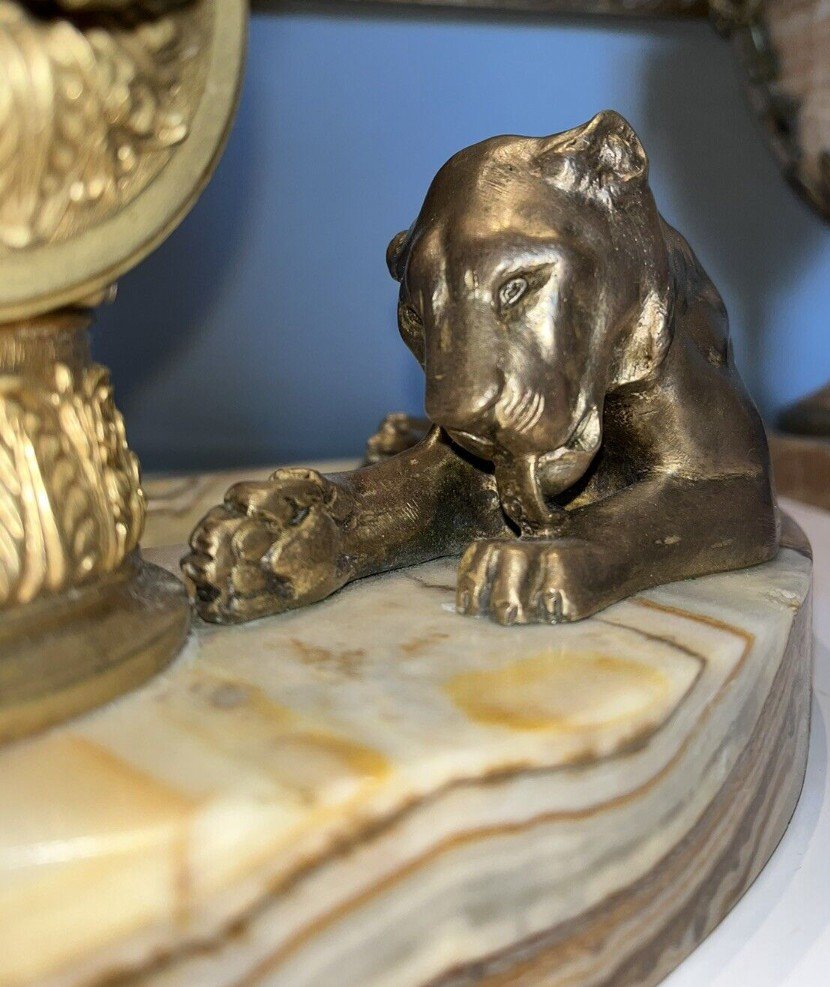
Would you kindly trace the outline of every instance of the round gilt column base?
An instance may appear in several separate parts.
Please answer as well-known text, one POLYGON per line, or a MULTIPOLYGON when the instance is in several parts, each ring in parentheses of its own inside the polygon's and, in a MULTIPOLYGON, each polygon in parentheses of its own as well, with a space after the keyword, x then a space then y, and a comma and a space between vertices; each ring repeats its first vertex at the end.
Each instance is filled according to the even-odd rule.
POLYGON ((129 448, 106 368, 92 361, 86 332, 91 310, 110 296, 110 287, 170 234, 207 184, 226 139, 238 97, 243 66, 248 5, 242 0, 93 0, 60 0, 47 4, 24 0, 0 0, 0 129, 7 139, 0 155, 0 447, 0 743, 54 723, 128 690, 168 662, 184 640, 189 617, 185 592, 176 579, 141 561, 138 551, 146 511, 137 458, 129 448))
POLYGON ((4 615, 0 627, 0 744, 33 733, 106 702, 140 685, 172 661, 184 643, 189 627, 189 604, 183 584, 168 572, 143 560, 137 552, 130 556, 118 571, 94 583, 54 597, 42 598, 4 615))
POLYGON ((172 659, 183 643, 189 626, 189 607, 184 587, 172 575, 141 560, 138 548, 147 509, 136 456, 129 448, 106 368, 92 362, 87 335, 90 312, 72 308, 0 328, 0 743, 37 731, 106 701, 142 683, 172 659))

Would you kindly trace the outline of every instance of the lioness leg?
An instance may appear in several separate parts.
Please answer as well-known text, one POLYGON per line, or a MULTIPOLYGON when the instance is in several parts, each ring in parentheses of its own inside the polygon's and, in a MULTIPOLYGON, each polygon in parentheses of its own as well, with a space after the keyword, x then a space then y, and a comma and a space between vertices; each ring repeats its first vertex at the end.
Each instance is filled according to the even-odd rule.
POLYGON ((466 614, 488 613, 500 623, 562 622, 582 619, 638 591, 666 582, 757 564, 773 557, 778 549, 778 518, 767 479, 760 477, 728 477, 697 481, 652 479, 630 487, 613 496, 570 512, 562 538, 489 539, 473 543, 464 555, 458 572, 457 609, 466 614))
POLYGON ((369 467, 327 477, 308 469, 279 469, 268 480, 235 484, 227 493, 223 505, 213 509, 193 531, 190 554, 183 560, 183 571, 192 585, 195 604, 202 617, 213 622, 234 623, 287 610, 320 600, 355 578, 460 552, 472 538, 502 535, 506 530, 493 477, 485 469, 459 455, 436 427, 416 447, 369 467))

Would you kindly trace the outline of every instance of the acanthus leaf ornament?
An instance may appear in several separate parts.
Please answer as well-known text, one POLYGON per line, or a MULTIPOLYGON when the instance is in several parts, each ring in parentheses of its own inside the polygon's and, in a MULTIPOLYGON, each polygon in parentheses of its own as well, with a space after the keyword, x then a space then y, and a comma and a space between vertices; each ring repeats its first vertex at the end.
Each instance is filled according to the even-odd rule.
POLYGON ((186 138, 190 113, 182 94, 182 81, 192 69, 200 39, 185 33, 181 17, 164 10, 170 6, 144 0, 118 16, 102 13, 76 24, 61 18, 42 18, 13 0, 0 0, 0 249, 20 250, 45 241, 63 240, 129 201, 164 161, 170 149, 186 138))
POLYGON ((243 0, 0 0, 0 491, 0 744, 105 701, 142 681, 171 660, 181 646, 189 623, 188 600, 178 579, 143 560, 137 548, 146 515, 137 459, 129 449, 106 369, 92 362, 87 334, 92 308, 112 297, 114 283, 168 236, 194 203, 211 174, 225 140, 236 103, 243 64, 247 7, 243 0))
POLYGON ((56 593, 114 571, 137 545, 145 514, 145 501, 140 485, 138 461, 127 445, 121 416, 115 407, 107 369, 95 363, 77 375, 65 364, 55 365, 53 387, 33 386, 30 380, 10 374, 0 377, 0 608, 24 604, 45 593, 56 593))

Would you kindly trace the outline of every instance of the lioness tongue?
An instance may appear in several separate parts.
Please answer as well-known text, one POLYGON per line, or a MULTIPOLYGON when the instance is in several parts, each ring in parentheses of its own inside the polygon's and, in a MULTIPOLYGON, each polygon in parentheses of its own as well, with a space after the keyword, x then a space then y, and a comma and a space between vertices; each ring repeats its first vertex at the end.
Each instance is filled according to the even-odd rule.
POLYGON ((558 512, 551 512, 546 503, 540 487, 538 475, 538 455, 515 456, 499 451, 494 455, 495 477, 503 509, 519 528, 522 535, 538 534, 550 528, 558 512))

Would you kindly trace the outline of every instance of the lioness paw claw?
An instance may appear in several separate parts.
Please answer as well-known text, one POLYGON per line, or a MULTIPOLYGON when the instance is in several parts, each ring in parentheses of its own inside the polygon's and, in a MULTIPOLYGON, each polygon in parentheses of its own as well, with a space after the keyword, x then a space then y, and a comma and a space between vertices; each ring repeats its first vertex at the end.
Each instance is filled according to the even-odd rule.
POLYGON ((221 623, 234 623, 283 611, 320 600, 345 584, 349 575, 343 550, 343 536, 352 508, 350 496, 330 480, 313 470, 285 469, 276 471, 268 480, 237 483, 228 490, 223 505, 210 511, 192 533, 189 553, 181 562, 197 610, 204 619, 221 623))
POLYGON ((596 579, 602 568, 597 548, 589 543, 568 539, 553 541, 515 539, 510 541, 496 540, 475 542, 468 548, 459 566, 456 600, 457 612, 467 615, 488 615, 503 627, 518 624, 547 623, 555 624, 578 620, 595 612, 610 602, 602 579, 596 579))

